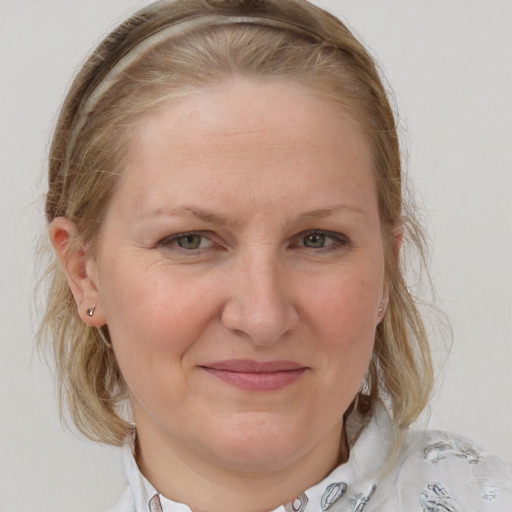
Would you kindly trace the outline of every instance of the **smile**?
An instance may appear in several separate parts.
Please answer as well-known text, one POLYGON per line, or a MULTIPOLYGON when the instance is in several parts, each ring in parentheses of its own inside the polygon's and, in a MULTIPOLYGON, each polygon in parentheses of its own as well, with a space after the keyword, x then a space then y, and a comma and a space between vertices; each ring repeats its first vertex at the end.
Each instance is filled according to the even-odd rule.
POLYGON ((228 360, 230 361, 215 362, 201 367, 211 375, 233 386, 246 391, 275 391, 290 385, 300 378, 308 368, 291 361, 278 361, 260 362, 249 360, 228 360))

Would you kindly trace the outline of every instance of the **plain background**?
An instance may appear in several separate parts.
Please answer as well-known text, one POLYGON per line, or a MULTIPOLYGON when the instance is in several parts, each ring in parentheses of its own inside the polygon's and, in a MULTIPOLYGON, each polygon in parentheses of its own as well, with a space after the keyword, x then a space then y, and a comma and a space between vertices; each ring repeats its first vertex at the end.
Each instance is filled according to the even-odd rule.
MULTIPOLYGON (((442 306, 453 325, 453 345, 446 363, 448 341, 434 340, 439 391, 426 418, 431 426, 467 435, 512 464, 512 29, 512 2, 496 0, 343 0, 317 2, 340 15, 377 57, 395 93, 406 150, 406 165, 431 236, 432 272, 442 306)), ((81 440, 60 426, 51 372, 33 349, 34 332, 38 317, 31 305, 37 273, 34 269, 34 244, 45 228, 42 213, 45 159, 53 121, 67 85, 85 56, 107 31, 147 1, 131 0, 0 0, 0 334, 0 510, 4 512, 29 511, 93 512, 108 509, 124 486, 119 450, 81 440)))

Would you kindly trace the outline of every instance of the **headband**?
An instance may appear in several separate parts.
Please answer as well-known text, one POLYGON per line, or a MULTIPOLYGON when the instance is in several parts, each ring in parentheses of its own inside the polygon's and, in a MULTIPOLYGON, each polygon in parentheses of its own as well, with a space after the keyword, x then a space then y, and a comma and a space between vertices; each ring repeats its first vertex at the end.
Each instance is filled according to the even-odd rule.
POLYGON ((128 47, 125 52, 121 55, 110 69, 94 83, 90 91, 83 99, 78 111, 82 121, 76 125, 75 131, 79 132, 83 126, 88 115, 95 107, 101 98, 114 84, 117 76, 127 69, 144 54, 161 43, 172 38, 177 38, 185 34, 207 27, 216 27, 230 25, 256 25, 274 28, 300 35, 321 43, 326 40, 308 28, 289 22, 269 17, 253 16, 212 15, 203 15, 175 22, 171 25, 164 25, 151 32, 143 39, 128 47))
POLYGON ((90 86, 90 91, 85 94, 77 111, 78 118, 69 141, 65 164, 63 189, 67 189, 69 163, 79 134, 86 122, 88 116, 94 109, 101 99, 116 82, 116 77, 127 69, 147 52, 165 41, 170 40, 206 27, 218 27, 230 25, 251 25, 275 28, 286 32, 290 32, 312 40, 318 43, 326 44, 327 40, 306 26, 272 17, 256 16, 209 14, 201 15, 179 20, 173 20, 171 24, 165 24, 148 33, 144 38, 135 42, 124 50, 110 68, 97 76, 90 86))

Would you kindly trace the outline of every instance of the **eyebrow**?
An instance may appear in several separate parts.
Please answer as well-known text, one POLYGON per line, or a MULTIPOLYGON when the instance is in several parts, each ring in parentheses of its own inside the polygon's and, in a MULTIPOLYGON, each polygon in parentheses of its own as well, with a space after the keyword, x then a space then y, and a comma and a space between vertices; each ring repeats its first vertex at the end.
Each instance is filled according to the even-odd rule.
MULTIPOLYGON (((236 223, 233 220, 208 210, 189 206, 180 206, 172 208, 158 208, 142 214, 142 218, 158 216, 172 216, 185 217, 192 216, 206 223, 220 225, 231 225, 236 223)), ((331 207, 313 210, 302 213, 292 221, 299 223, 305 222, 309 220, 313 220, 325 218, 333 215, 341 211, 347 211, 361 216, 366 217, 364 210, 355 206, 343 205, 336 205, 331 207)))
POLYGON ((166 209, 167 208, 158 208, 142 214, 142 218, 158 216, 177 216, 181 217, 192 216, 197 218, 204 222, 212 224, 228 225, 234 223, 229 219, 210 211, 198 208, 186 206, 178 206, 178 207, 166 209))
POLYGON ((346 205, 337 205, 332 207, 321 209, 313 210, 302 214, 296 218, 296 221, 300 223, 305 221, 324 218, 331 216, 341 211, 348 211, 362 216, 366 216, 365 212, 360 208, 352 206, 346 205))

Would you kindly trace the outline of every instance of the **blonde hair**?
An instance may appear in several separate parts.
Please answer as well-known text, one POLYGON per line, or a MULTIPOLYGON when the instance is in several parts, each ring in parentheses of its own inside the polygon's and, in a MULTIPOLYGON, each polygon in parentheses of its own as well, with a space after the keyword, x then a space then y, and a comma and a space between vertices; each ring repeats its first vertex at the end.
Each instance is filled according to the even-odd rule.
MULTIPOLYGON (((54 134, 49 157, 49 189, 46 202, 47 222, 61 216, 75 223, 79 236, 73 243, 86 244, 94 252, 102 221, 124 164, 130 125, 162 104, 203 87, 220 85, 230 77, 241 75, 264 80, 283 79, 301 84, 338 102, 363 128, 373 151, 380 214, 386 254, 386 279, 390 295, 389 306, 382 323, 377 327, 374 354, 360 393, 359 408, 369 415, 376 400, 387 400, 397 429, 404 429, 417 417, 428 401, 432 385, 432 368, 426 332, 417 306, 404 281, 403 272, 394 250, 393 229, 400 225, 408 227, 406 234, 423 256, 422 234, 413 218, 404 214, 400 151, 394 115, 373 59, 340 20, 303 0, 179 0, 156 2, 141 10, 110 34, 87 60, 75 79, 63 104, 54 134)), ((40 329, 40 340, 51 340, 57 371, 61 399, 65 402, 78 429, 93 440, 121 445, 129 425, 118 414, 119 406, 127 397, 126 387, 110 345, 108 325, 98 329, 89 327, 81 320, 62 269, 54 257, 47 270, 49 282, 47 308, 40 329)))

